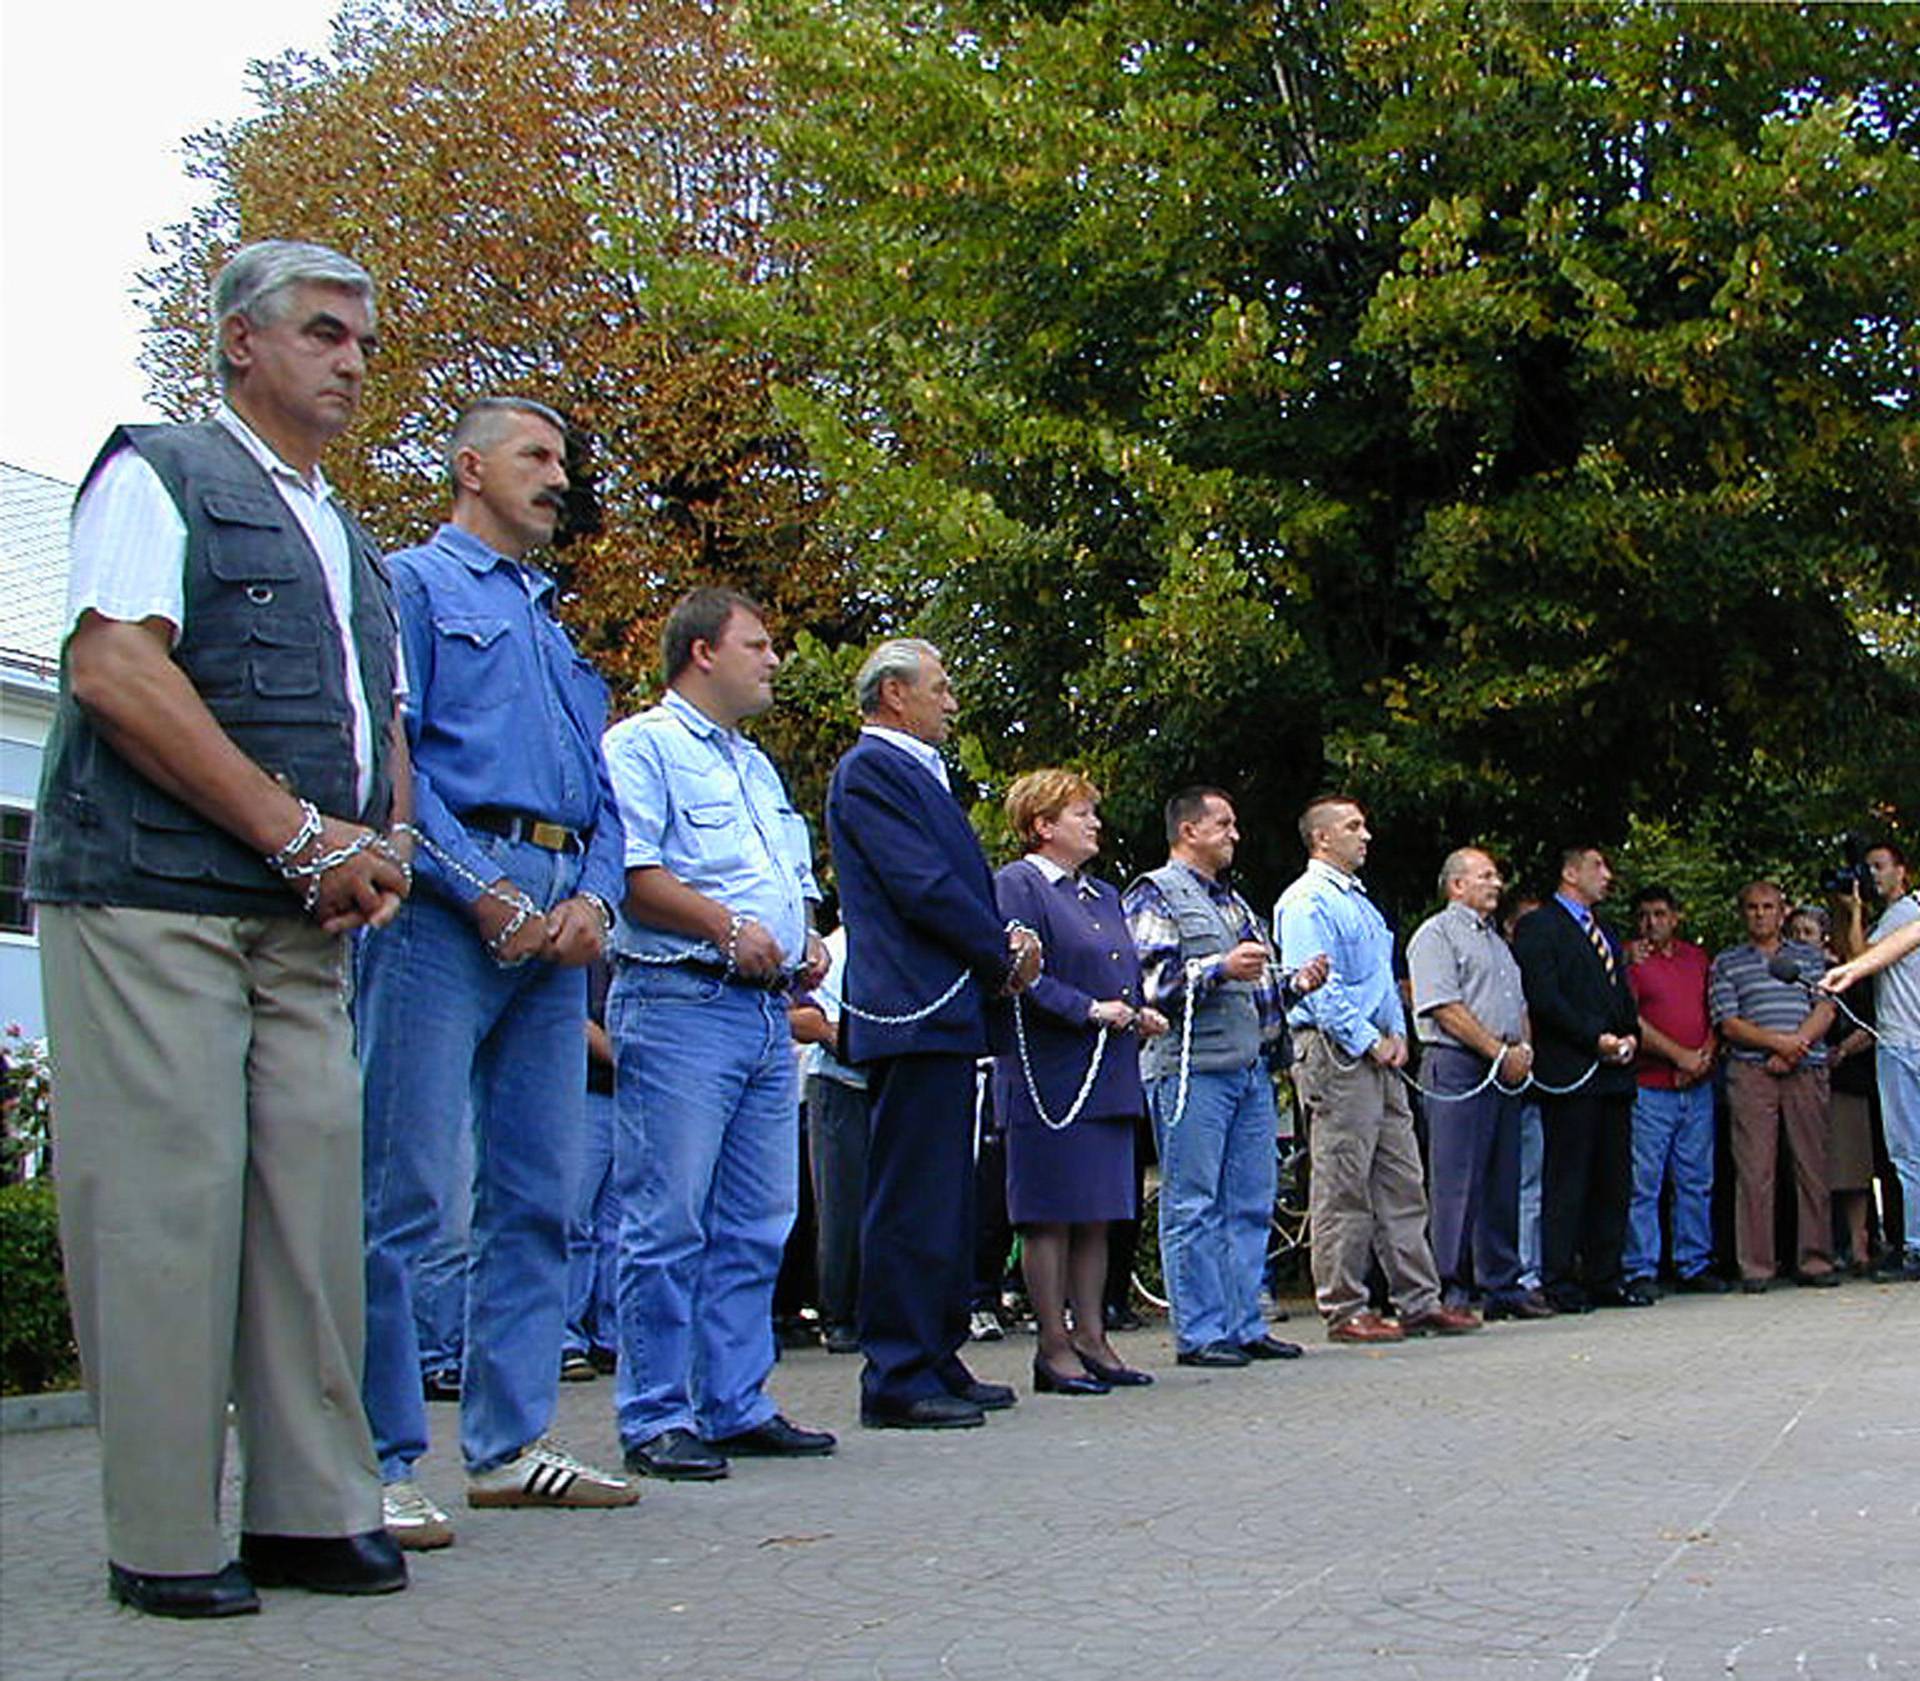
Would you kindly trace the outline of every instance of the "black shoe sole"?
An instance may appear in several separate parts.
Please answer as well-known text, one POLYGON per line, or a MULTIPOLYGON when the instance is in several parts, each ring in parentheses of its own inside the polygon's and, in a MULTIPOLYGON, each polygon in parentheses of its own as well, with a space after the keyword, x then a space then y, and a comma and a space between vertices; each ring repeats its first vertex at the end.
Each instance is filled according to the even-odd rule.
POLYGON ((722 1465, 717 1467, 701 1466, 675 1466, 651 1464, 634 1455, 623 1459, 624 1468, 632 1474, 665 1481, 708 1482, 722 1480, 729 1475, 729 1467, 722 1465))

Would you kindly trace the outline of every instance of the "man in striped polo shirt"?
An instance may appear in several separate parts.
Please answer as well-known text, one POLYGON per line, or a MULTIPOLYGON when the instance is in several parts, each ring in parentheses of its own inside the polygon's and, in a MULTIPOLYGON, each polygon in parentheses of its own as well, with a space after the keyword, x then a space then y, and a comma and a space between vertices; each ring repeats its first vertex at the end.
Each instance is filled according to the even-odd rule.
POLYGON ((1778 1134, 1784 1124, 1795 1177, 1798 1241, 1796 1279, 1803 1284, 1826 1287, 1839 1282, 1832 1265, 1826 1146, 1829 1085, 1823 1041, 1835 1011, 1830 999, 1815 998, 1804 984, 1774 976, 1768 966, 1782 953, 1809 981, 1821 973, 1825 959, 1814 948, 1781 937, 1788 905, 1777 884, 1756 880, 1741 891, 1738 904, 1750 938, 1716 956, 1710 976, 1709 1009, 1730 1054, 1727 1084, 1736 1177, 1736 1250, 1744 1291, 1764 1293, 1775 1274, 1774 1216, 1778 1134))

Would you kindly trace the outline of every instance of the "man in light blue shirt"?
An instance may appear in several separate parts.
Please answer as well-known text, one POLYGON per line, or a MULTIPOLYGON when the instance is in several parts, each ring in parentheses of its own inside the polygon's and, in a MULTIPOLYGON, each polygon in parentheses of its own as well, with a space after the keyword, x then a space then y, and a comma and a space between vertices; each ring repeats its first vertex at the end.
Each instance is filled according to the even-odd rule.
POLYGON ((681 599, 661 637, 667 691, 659 705, 608 730, 603 746, 625 829, 626 890, 614 944, 617 964, 606 1020, 616 1059, 615 1177, 622 1203, 616 1411, 628 1468, 649 1476, 702 1482, 727 1476, 730 1456, 814 1456, 832 1453, 835 1437, 787 1422, 763 1390, 775 1358, 771 1299, 797 1200, 797 1092, 786 1010, 790 982, 816 984, 826 969, 825 948, 810 926, 814 884, 808 835, 771 762, 738 728, 771 705, 776 656, 758 605, 733 591, 701 587, 681 599))
POLYGON ((1306 870, 1281 896, 1274 913, 1283 970, 1323 950, 1331 962, 1326 984, 1294 1003, 1288 1018, 1295 1035, 1295 1082, 1310 1123, 1312 1260, 1317 1302, 1333 1341, 1363 1344, 1396 1341, 1409 1334, 1453 1335, 1478 1329, 1477 1315, 1445 1305, 1426 1233, 1427 1205, 1402 1071, 1407 1059, 1405 1015, 1392 969, 1392 935, 1358 878, 1371 839, 1363 807, 1344 796, 1324 795, 1310 803, 1299 823, 1309 857, 1306 870), (1378 1253, 1398 1318, 1383 1318, 1370 1310, 1366 1275, 1373 1254, 1378 1253))

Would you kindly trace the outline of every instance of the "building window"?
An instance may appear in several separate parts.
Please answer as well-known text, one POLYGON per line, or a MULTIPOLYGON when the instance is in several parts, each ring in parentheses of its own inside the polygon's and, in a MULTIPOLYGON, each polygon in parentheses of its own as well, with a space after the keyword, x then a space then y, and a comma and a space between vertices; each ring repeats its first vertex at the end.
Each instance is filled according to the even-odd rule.
POLYGON ((0 932, 28 934, 33 933, 33 911, 26 895, 26 864, 32 825, 32 811, 18 808, 0 808, 0 932))

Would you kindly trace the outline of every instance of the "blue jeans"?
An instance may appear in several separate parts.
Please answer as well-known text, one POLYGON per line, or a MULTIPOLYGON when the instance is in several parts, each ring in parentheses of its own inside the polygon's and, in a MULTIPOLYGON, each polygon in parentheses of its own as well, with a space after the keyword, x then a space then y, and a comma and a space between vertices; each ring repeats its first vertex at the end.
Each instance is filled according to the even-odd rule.
POLYGON ((777 1410, 761 1389, 774 1364, 773 1293, 798 1195, 797 1077, 783 997, 686 968, 622 961, 608 999, 607 1026, 616 1054, 615 1180, 622 1211, 617 1297, 620 1337, 615 1402, 619 1435, 630 1448, 676 1426, 713 1440, 754 1429, 777 1410))
POLYGON ((1149 1082, 1148 1097, 1160 1159, 1160 1242, 1163 1268, 1179 1350, 1191 1350, 1213 1342, 1248 1343, 1266 1333, 1258 1298, 1277 1179, 1277 1121, 1271 1082, 1263 1064, 1257 1061, 1243 1070, 1191 1074, 1184 1114, 1174 1117, 1180 1082, 1177 1073, 1149 1082))
POLYGON ((1920 1255, 1920 1044, 1893 1040, 1884 1032, 1876 1054, 1877 1077, 1887 1151, 1902 1187, 1906 1250, 1920 1255))
POLYGON ((1622 1272, 1629 1279, 1656 1277, 1661 1257, 1659 1203, 1663 1182, 1670 1173, 1673 1187, 1672 1240, 1674 1268, 1683 1279, 1703 1274, 1712 1261, 1711 1201, 1714 1171, 1714 1112, 1712 1083, 1704 1081, 1687 1088, 1639 1088, 1632 1113, 1633 1183, 1622 1272))
POLYGON ((1542 1118, 1538 1102, 1529 1100, 1521 1106, 1519 1169, 1519 1239, 1522 1267, 1519 1283, 1524 1290, 1536 1290, 1540 1287, 1542 1262, 1540 1229, 1544 1144, 1542 1118))
POLYGON ((583 1155, 580 1180, 568 1233, 569 1285, 567 1319, 563 1352, 570 1355, 617 1348, 616 1286, 620 1203, 613 1182, 614 1095, 589 1089, 585 1095, 583 1155))
MULTIPOLYGON (((468 1189, 458 1170, 461 1130, 471 1112, 473 1174, 460 1437, 467 1468, 476 1473, 506 1462, 549 1428, 555 1403, 566 1297, 566 1229, 579 1169, 585 1075, 586 971, 537 963, 504 970, 491 961, 466 910, 425 891, 406 903, 395 923, 360 943, 356 1011, 365 1093, 365 1187, 368 1339, 364 1397, 385 1480, 404 1478, 429 1445, 413 1301, 414 1267, 441 1228, 446 1204, 468 1189)), ((500 869, 544 907, 572 895, 580 859, 504 838, 479 836, 500 869)))
POLYGON ((413 1308, 422 1376, 450 1374, 457 1379, 462 1366, 466 1307, 466 1273, 468 1264, 472 1174, 472 1134, 470 1120, 457 1130, 454 1178, 441 1211, 441 1226, 416 1258, 413 1270, 413 1308))

